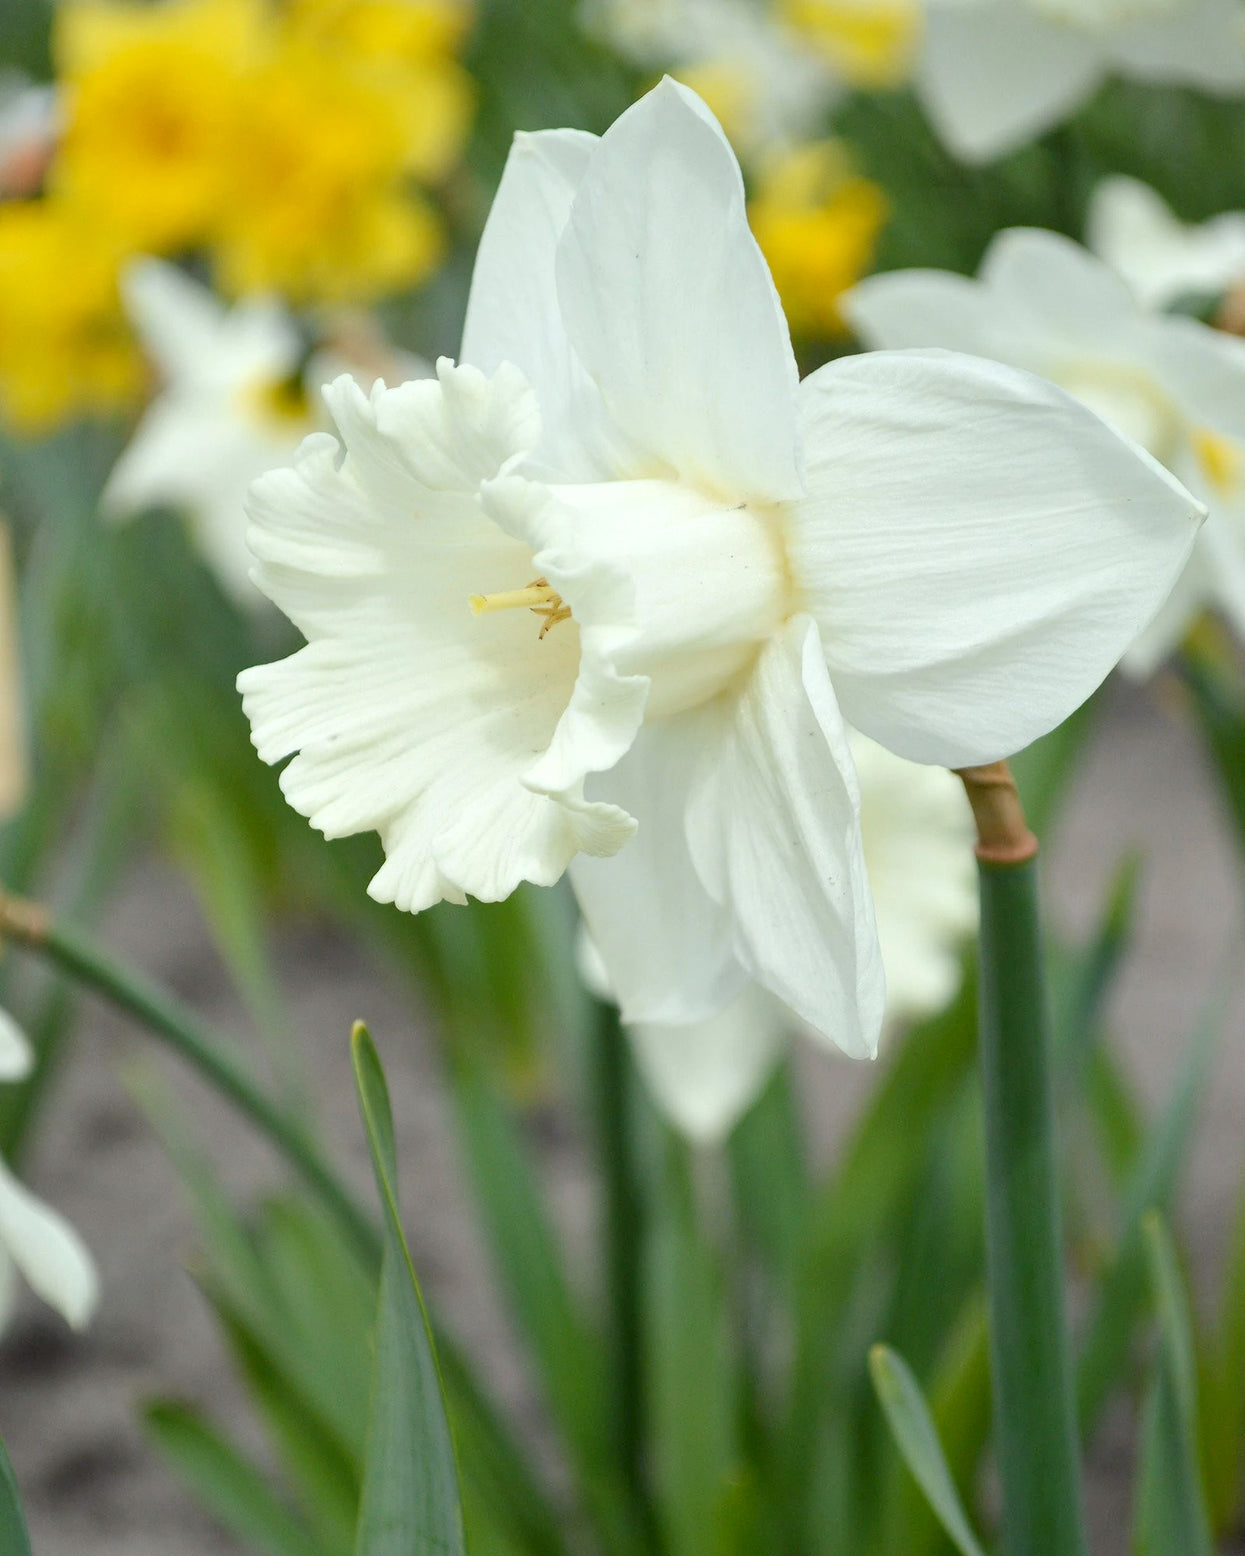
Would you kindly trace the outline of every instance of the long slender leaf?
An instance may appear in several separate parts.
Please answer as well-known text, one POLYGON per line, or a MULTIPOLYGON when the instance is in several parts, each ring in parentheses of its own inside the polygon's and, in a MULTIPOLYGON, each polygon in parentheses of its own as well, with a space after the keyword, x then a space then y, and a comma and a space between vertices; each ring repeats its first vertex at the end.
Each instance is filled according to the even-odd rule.
POLYGON ((918 1384, 901 1357, 884 1345, 877 1345, 870 1351, 870 1368, 876 1392, 903 1458, 950 1539, 963 1556, 985 1556, 982 1548, 970 1525, 945 1458, 932 1417, 918 1384))
POLYGON ((366 1465, 355 1556, 465 1556, 465 1536, 456 1462, 430 1327, 401 1222, 398 1204, 396 1149, 388 1090, 378 1056, 365 1028, 357 1024, 351 1039, 357 1089, 384 1218, 384 1245, 366 1465))
MULTIPOLYGON (((270 1556, 320 1556, 321 1548, 274 1493, 266 1477, 219 1431, 192 1407, 169 1401, 155 1401, 144 1408, 144 1427, 152 1443, 199 1499, 219 1521, 249 1547, 270 1556)), ((0 1536, 0 1548, 7 1556, 10 1549, 0 1536)))
POLYGON ((599 1335, 591 1328, 567 1280, 562 1254, 548 1221, 530 1157, 512 1117, 481 1068, 464 1056, 454 1071, 454 1097, 460 1133, 497 1272, 520 1331, 526 1341, 583 1494, 611 1550, 639 1553, 646 1544, 616 1466, 611 1434, 605 1351, 599 1335))
POLYGON ((647 1344, 652 1458, 659 1521, 670 1556, 718 1556, 723 1534, 719 1526, 731 1484, 741 1471, 737 1438, 738 1398, 723 1270, 697 1223, 690 1164, 685 1143, 668 1133, 650 1245, 647 1344))
POLYGON ((29 1537, 15 1476, 4 1445, 0 1441, 0 1550, 7 1556, 31 1556, 29 1537))
POLYGON ((1145 1218, 1144 1235, 1147 1264, 1159 1327, 1159 1347, 1145 1409, 1134 1535, 1135 1556, 1214 1556, 1201 1472, 1197 1430, 1196 1385, 1190 1317, 1183 1283, 1170 1237, 1158 1212, 1151 1212, 1145 1218))
POLYGON ((1206 1085, 1214 1049, 1226 1017, 1230 984, 1222 979, 1190 1041, 1173 1094, 1149 1136, 1126 1189, 1120 1218, 1121 1229, 1114 1258, 1097 1287, 1083 1334, 1077 1366, 1077 1405, 1082 1434, 1088 1438, 1112 1385, 1128 1355, 1133 1330, 1144 1305, 1147 1288, 1143 1231, 1144 1216, 1150 1209, 1167 1205, 1173 1194, 1201 1097, 1206 1085))

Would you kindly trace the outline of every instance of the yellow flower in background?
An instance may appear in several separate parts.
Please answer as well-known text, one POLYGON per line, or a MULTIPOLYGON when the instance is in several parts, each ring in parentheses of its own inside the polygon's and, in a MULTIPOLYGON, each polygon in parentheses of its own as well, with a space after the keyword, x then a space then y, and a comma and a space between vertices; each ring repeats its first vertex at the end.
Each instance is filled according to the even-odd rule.
POLYGON ((43 431, 76 413, 122 409, 136 401, 146 380, 142 360, 122 314, 117 285, 120 251, 83 212, 56 199, 0 204, 0 410, 7 421, 28 432, 43 431))
POLYGON ((408 170, 425 182, 435 183, 444 178, 461 156, 470 130, 474 100, 473 82, 456 57, 473 19, 470 9, 456 0, 293 0, 286 17, 291 35, 332 50, 337 57, 348 59, 356 70, 367 70, 396 94, 405 115, 408 170))
POLYGON ((134 249, 168 249, 204 241, 228 200, 231 170, 246 146, 240 96, 243 74, 261 53, 267 15, 256 0, 165 0, 154 6, 106 0, 69 0, 58 10, 55 43, 58 66, 68 97, 69 116, 65 140, 53 168, 54 186, 134 249))
POLYGON ((921 11, 917 0, 782 0, 781 8, 789 24, 808 39, 822 53, 842 78, 855 87, 874 89, 899 86, 909 78, 921 32, 921 11))
POLYGON ((246 155, 239 160, 217 244, 218 278, 231 293, 276 290, 295 301, 342 300, 371 296, 417 284, 436 268, 444 252, 444 236, 436 214, 406 184, 410 150, 402 95, 395 85, 348 70, 328 51, 295 41, 248 79, 246 155))
POLYGON ((870 269, 878 235, 889 213, 885 197, 877 185, 852 172, 845 150, 836 142, 824 141, 803 146, 777 157, 768 168, 748 209, 751 226, 770 268, 794 334, 826 337, 843 334, 845 326, 839 310, 839 297, 870 269))

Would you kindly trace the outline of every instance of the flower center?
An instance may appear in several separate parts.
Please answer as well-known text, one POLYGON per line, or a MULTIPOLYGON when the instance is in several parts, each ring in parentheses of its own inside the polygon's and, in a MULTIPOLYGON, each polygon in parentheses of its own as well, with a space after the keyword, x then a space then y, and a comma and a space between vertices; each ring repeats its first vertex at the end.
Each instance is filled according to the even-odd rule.
POLYGON ((1220 497, 1231 497, 1239 488, 1242 472, 1242 454, 1240 449, 1227 439, 1207 429, 1194 429, 1190 434, 1190 442, 1203 474, 1220 497))
POLYGON ((489 612, 526 608, 543 618, 537 640, 543 640, 547 632, 560 622, 570 619, 572 612, 559 595, 543 577, 534 580, 522 589, 497 592, 485 595, 473 594, 468 599, 473 614, 478 615, 489 612))

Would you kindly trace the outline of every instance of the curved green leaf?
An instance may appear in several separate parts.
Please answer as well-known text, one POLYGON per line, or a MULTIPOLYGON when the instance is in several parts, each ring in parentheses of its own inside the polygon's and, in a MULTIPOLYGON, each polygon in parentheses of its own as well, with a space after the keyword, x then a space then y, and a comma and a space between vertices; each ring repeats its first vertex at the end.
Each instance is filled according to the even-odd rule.
MULTIPOLYGON (((243 1456, 235 1445, 194 1408, 171 1401, 154 1401, 144 1409, 143 1420, 148 1437, 165 1460, 217 1520, 253 1550, 269 1556, 317 1556, 321 1549, 279 1498, 262 1472, 243 1456)), ((0 1514, 0 1550, 9 1553, 0 1514)))
POLYGON ((875 1345, 870 1352, 869 1362, 875 1390, 903 1458, 947 1534, 963 1556, 984 1556, 983 1549, 971 1528, 945 1458, 930 1411, 916 1381, 903 1359, 886 1345, 875 1345))
POLYGON ((400 1220, 393 1121, 386 1082, 376 1051, 364 1026, 357 1024, 351 1037, 356 1084, 384 1218, 384 1247, 364 1482, 355 1546, 356 1556, 465 1556, 465 1536, 456 1462, 430 1327, 400 1220))

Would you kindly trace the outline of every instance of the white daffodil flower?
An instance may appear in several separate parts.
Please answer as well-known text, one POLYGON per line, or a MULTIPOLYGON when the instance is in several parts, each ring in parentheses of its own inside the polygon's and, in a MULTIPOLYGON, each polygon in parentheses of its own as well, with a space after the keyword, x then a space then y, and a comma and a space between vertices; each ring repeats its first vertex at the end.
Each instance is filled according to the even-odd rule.
POLYGON ((161 388, 110 475, 101 501, 105 514, 123 519, 151 506, 166 505, 186 511, 198 547, 226 590, 243 606, 263 604, 248 577, 253 560, 246 546, 245 496, 250 483, 266 470, 288 462, 314 424, 302 392, 299 373, 303 349, 296 326, 276 300, 256 298, 227 308, 211 291, 171 264, 148 258, 135 263, 122 278, 127 313, 160 375, 161 388))
POLYGON ((926 30, 917 76, 917 91, 943 141, 961 158, 983 162, 1015 149, 1068 116, 1109 76, 1118 75, 1149 81, 1188 85, 1224 95, 1245 89, 1245 10, 1238 0, 926 0, 926 30))
POLYGON ((1215 296, 1245 281, 1245 212, 1224 213, 1196 226, 1179 221, 1154 189, 1137 180, 1120 175, 1101 180, 1092 194, 1087 219, 1087 246, 1125 279, 1142 304, 1158 310, 1189 296, 1215 296))
POLYGON ((857 782, 842 718, 909 759, 955 767, 1011 754, 1059 722, 1094 689, 1166 595, 1192 549, 1202 509, 1162 467, 1059 389, 1009 367, 938 352, 840 358, 801 383, 777 295, 747 223, 740 168, 720 128, 697 96, 667 79, 600 137, 565 130, 518 137, 480 244, 459 367, 442 360, 436 380, 365 393, 343 378, 325 392, 341 438, 311 437, 293 467, 258 480, 249 501, 256 582, 304 632, 308 644, 286 661, 245 671, 238 681, 261 758, 282 761, 286 798, 329 837, 376 829, 387 853, 370 894, 414 912, 442 900, 502 899, 523 880, 549 885, 567 869, 627 1021, 692 1022, 718 1011, 753 978, 851 1054, 873 1054, 883 1014, 883 982, 860 833, 857 782))
POLYGON ((1166 603, 1126 655, 1123 667, 1141 677, 1153 672, 1208 604, 1219 607, 1238 631, 1245 632, 1245 343, 1188 318, 1158 313, 1142 306, 1114 272, 1068 238, 1041 230, 1016 229, 1000 234, 990 246, 976 280, 936 270, 895 272, 867 278, 846 295, 843 311, 863 340, 875 348, 936 347, 968 351, 1041 374, 1059 384, 1151 452, 1209 505, 1211 514, 1188 565, 1166 603))
MULTIPOLYGON (((863 845, 886 981, 886 1027, 899 1026, 943 1010, 959 987, 964 942, 976 927, 978 902, 972 850, 973 822, 961 783, 946 769, 909 763, 852 731, 849 741, 859 777, 863 845)), ((683 1133, 701 1145, 723 1141, 758 1096, 802 1024, 779 1002, 753 982, 722 1012, 701 1022, 676 1027, 647 1023, 628 1028, 637 1064, 658 1104, 683 1133)), ((587 982, 599 993, 607 993, 606 975, 598 954, 589 946, 584 959, 587 982)))
MULTIPOLYGON (((0 1332, 6 1325, 16 1297, 17 1279, 20 1274, 39 1297, 58 1311, 74 1329, 85 1328, 98 1302, 98 1279, 90 1253, 65 1219, 30 1193, 0 1158, 0 1332)), ((8 1014, 0 1010, 0 1083, 19 1080, 29 1073, 33 1056, 22 1032, 8 1014)))

